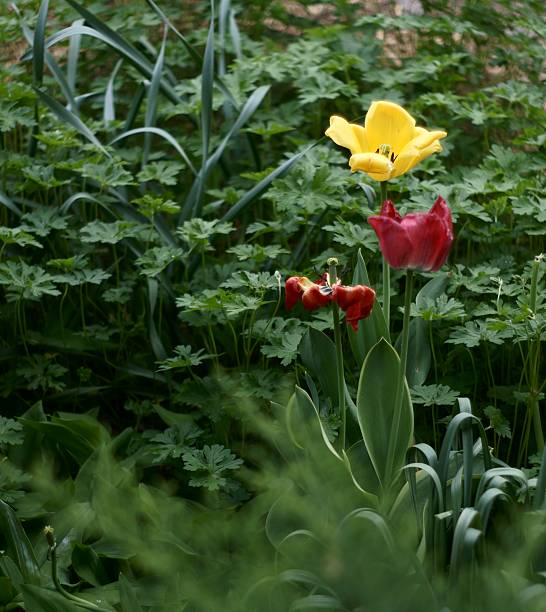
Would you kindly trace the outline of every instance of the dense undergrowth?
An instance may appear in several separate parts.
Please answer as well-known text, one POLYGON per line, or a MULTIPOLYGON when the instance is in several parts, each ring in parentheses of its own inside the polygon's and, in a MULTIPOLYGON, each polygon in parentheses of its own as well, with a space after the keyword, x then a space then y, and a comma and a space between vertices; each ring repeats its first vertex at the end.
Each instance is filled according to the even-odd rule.
MULTIPOLYGON (((408 12, 394 3, 231 2, 209 3, 95 2, 16 0, 0 9, 0 283, 1 287, 0 548, 0 609, 61 612, 88 608, 121 612, 195 610, 540 610, 546 594, 544 434, 545 250, 543 55, 542 2, 421 2, 422 11, 408 12), (402 103, 424 126, 448 131, 442 151, 387 185, 401 213, 427 210, 441 194, 452 209, 456 237, 447 263, 439 273, 417 273, 408 372, 415 426, 406 484, 382 499, 354 420, 348 426, 352 476, 324 445, 338 446, 340 425, 332 360, 318 358, 331 350, 332 311, 283 310, 283 284, 290 274, 320 277, 330 257, 337 257, 342 279, 368 280, 381 298, 381 258, 377 238, 365 219, 379 209, 379 185, 363 173, 350 173, 345 152, 323 136, 332 113, 360 123, 373 100, 402 103), (50 523, 55 530, 48 543, 41 529, 50 523)), ((401 330, 405 281, 402 271, 391 271, 393 344, 401 330)), ((358 350, 345 354, 346 393, 355 396, 364 354, 358 350)))

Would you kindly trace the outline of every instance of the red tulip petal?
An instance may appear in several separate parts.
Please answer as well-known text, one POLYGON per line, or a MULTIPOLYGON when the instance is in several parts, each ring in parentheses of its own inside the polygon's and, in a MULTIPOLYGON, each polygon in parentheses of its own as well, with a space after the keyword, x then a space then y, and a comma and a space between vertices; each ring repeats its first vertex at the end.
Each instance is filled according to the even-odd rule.
POLYGON ((405 228, 412 245, 412 251, 411 256, 406 267, 426 271, 436 271, 442 266, 446 259, 452 242, 452 237, 449 226, 444 219, 433 213, 415 213, 406 215, 400 224, 405 228))
POLYGON ((394 268, 407 268, 411 259, 413 247, 407 232, 407 228, 403 224, 404 218, 401 223, 392 218, 385 216, 370 216, 368 221, 378 236, 382 253, 389 264, 394 268))
POLYGON ((285 307, 288 311, 292 309, 299 300, 304 290, 300 287, 300 283, 303 277, 291 277, 286 280, 285 285, 285 307))
POLYGON ((310 287, 303 292, 302 301, 304 307, 308 310, 315 310, 328 304, 332 298, 332 290, 328 287, 322 287, 313 283, 310 287))
POLYGON ((351 325, 355 331, 358 329, 358 322, 363 319, 369 316, 372 310, 375 298, 375 291, 369 287, 361 285, 350 287, 340 285, 333 288, 333 298, 341 308, 345 311, 347 323, 351 325))
POLYGON ((380 213, 381 216, 386 216, 399 222, 401 221, 401 216, 397 211, 394 204, 391 200, 385 200, 382 205, 380 213))

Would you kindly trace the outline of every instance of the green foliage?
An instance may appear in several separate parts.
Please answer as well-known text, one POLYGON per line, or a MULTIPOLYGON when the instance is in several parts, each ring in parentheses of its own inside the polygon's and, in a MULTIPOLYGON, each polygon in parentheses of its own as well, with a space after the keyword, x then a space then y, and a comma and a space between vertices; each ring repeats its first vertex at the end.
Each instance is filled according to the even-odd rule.
POLYGON ((41 528, 51 521, 57 532, 58 577, 65 590, 111 612, 216 610, 399 609, 402 596, 409 610, 540 610, 543 596, 544 460, 534 423, 544 421, 545 251, 543 60, 543 5, 539 2, 421 2, 422 15, 389 1, 380 8, 338 0, 332 2, 218 1, 211 20, 210 3, 22 1, 0 16, 0 355, 3 410, 0 433, 0 609, 82 610, 55 588, 41 528), (410 395, 405 393, 397 440, 389 438, 397 357, 386 341, 398 348, 404 276, 393 270, 390 330, 381 304, 381 261, 377 239, 365 219, 378 209, 379 185, 362 173, 350 173, 345 151, 322 139, 332 113, 361 123, 371 100, 402 102, 421 125, 448 131, 443 150, 387 186, 401 213, 427 210, 441 193, 453 209, 456 239, 444 274, 417 274, 406 375, 416 418, 412 431, 410 395), (347 449, 338 453, 341 425, 331 311, 283 313, 282 282, 293 274, 319 279, 329 256, 338 257, 343 284, 370 284, 378 293, 373 312, 355 331, 343 325, 347 406, 347 449), (471 397, 475 415, 453 409, 465 396, 471 397), (386 475, 388 447, 397 446, 390 475, 386 475), (403 470, 405 450, 413 435, 415 444, 403 470), (388 496, 382 488, 387 479, 395 482, 388 496))

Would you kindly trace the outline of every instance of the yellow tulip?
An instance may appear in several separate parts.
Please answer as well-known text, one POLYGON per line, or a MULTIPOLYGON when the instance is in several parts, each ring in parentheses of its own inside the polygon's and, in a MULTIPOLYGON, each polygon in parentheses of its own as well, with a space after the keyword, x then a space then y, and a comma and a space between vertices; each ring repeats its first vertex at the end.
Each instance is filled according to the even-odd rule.
POLYGON ((337 144, 350 150, 352 154, 349 163, 352 171, 362 170, 376 181, 385 181, 402 175, 431 154, 442 150, 439 140, 448 134, 444 131, 429 131, 421 127, 416 127, 414 118, 402 107, 394 103, 386 101, 374 101, 366 114, 364 127, 356 124, 351 124, 341 117, 333 115, 330 119, 330 126, 324 133, 337 144))

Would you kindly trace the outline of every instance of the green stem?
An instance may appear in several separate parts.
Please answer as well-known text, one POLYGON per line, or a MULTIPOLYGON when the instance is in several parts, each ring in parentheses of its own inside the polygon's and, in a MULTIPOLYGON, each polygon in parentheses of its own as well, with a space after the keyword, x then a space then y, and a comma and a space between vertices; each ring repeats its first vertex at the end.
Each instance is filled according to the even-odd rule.
POLYGON ((47 526, 44 530, 48 543, 49 548, 48 548, 51 561, 51 573, 53 582, 56 589, 63 597, 75 603, 81 607, 90 610, 99 611, 103 611, 103 608, 101 608, 95 604, 86 600, 80 598, 66 591, 59 581, 57 571, 57 564, 56 549, 57 545, 53 533, 53 529, 47 526))
POLYGON ((406 273, 406 280, 404 310, 399 374, 396 392, 395 407, 393 423, 389 436, 389 440, 387 460, 386 481, 390 485, 393 480, 393 476, 392 472, 395 452, 399 429, 405 389, 405 375, 406 371, 409 339, 410 313, 413 289, 413 270, 408 269, 406 273))
MULTIPOLYGON (((340 448, 343 452, 346 442, 346 415, 345 392, 344 366, 343 357, 340 322, 339 311, 339 307, 335 302, 333 305, 334 339, 335 339, 336 355, 337 378, 338 386, 338 398, 339 414, 341 418, 340 443, 340 448)), ((337 259, 333 258, 328 260, 330 283, 333 287, 337 281, 337 272, 336 267, 338 263, 337 259)))
MULTIPOLYGON (((531 391, 529 406, 532 413, 533 426, 537 449, 540 454, 544 451, 544 436, 542 432, 542 428, 540 412, 538 384, 538 377, 541 335, 540 330, 531 346, 531 351, 536 351, 536 358, 532 366, 532 370, 529 377, 532 382, 530 391, 531 391)), ((534 259, 532 266, 530 297, 530 308, 534 318, 537 306, 537 292, 539 268, 542 256, 539 256, 534 259)))
MULTIPOLYGON (((382 267, 383 297, 383 308, 387 329, 389 329, 390 319, 390 268, 388 263, 383 256, 382 267)), ((382 181, 380 184, 380 190, 381 206, 387 198, 387 181, 382 181)))

